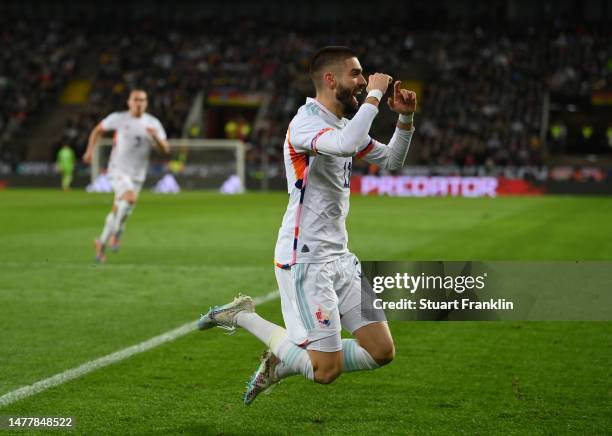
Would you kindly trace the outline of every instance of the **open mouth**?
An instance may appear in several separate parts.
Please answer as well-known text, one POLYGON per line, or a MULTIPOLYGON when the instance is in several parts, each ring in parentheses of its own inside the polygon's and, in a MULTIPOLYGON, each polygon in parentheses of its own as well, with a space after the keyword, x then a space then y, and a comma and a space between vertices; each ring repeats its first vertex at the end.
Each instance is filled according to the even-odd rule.
POLYGON ((352 97, 354 104, 358 104, 359 102, 357 96, 359 96, 363 93, 363 89, 355 89, 357 90, 353 91, 352 97))

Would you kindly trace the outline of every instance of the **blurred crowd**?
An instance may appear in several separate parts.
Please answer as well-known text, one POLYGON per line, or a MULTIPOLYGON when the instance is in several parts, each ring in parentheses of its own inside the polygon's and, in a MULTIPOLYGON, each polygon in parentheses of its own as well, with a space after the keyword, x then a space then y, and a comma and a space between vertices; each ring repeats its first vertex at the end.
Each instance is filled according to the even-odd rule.
MULTIPOLYGON (((612 45, 609 29, 604 32, 579 27, 533 28, 484 28, 456 24, 452 30, 407 31, 401 20, 391 21, 371 32, 363 32, 368 23, 351 21, 331 26, 310 22, 284 24, 244 18, 230 22, 211 18, 202 20, 160 23, 150 19, 123 22, 119 19, 102 27, 87 28, 51 22, 38 26, 29 26, 22 22, 3 23, 1 36, 3 49, 0 56, 0 147, 14 139, 30 117, 56 104, 58 92, 73 75, 84 53, 93 54, 96 62, 89 99, 80 111, 67 122, 59 142, 71 144, 79 156, 84 150, 90 129, 106 114, 125 107, 126 92, 135 85, 149 91, 149 111, 161 119, 170 137, 180 137, 193 99, 200 90, 227 88, 268 93, 270 99, 262 117, 250 134, 251 161, 258 161, 263 153, 267 153, 272 163, 280 161, 280 152, 289 120, 313 89, 307 74, 309 59, 316 49, 325 45, 349 45, 359 53, 365 72, 383 71, 399 77, 417 77, 423 84, 414 143, 418 143, 418 163, 441 165, 540 165, 546 157, 541 141, 543 94, 548 90, 574 96, 589 96, 594 89, 611 89, 612 45)), ((390 136, 391 132, 378 128, 381 135, 390 136)))
POLYGON ((593 90, 610 89, 612 84, 612 43, 609 30, 607 34, 592 33, 583 28, 550 32, 528 28, 515 33, 498 29, 487 31, 477 27, 468 31, 448 33, 437 32, 429 35, 421 46, 419 56, 435 73, 435 79, 427 82, 422 103, 422 115, 417 136, 423 145, 419 159, 421 163, 468 165, 540 165, 544 157, 541 139, 547 132, 542 132, 544 93, 548 92, 579 99, 590 99, 593 90))
POLYGON ((12 20, 0 17, 0 160, 7 154, 16 154, 20 160, 26 157, 20 137, 24 135, 26 127, 32 127, 31 120, 55 106, 59 95, 67 81, 71 78, 76 70, 79 59, 87 45, 87 40, 84 31, 59 21, 49 21, 39 22, 34 25, 23 20, 12 20))

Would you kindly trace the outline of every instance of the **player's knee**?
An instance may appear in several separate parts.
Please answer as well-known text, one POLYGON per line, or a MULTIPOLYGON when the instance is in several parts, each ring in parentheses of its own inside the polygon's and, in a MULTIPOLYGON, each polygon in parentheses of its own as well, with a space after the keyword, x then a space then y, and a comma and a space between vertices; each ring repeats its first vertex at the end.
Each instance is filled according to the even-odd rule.
POLYGON ((384 344, 376 348, 371 354, 372 358, 375 360, 378 365, 383 366, 388 364, 394 360, 395 354, 395 348, 393 342, 389 342, 391 343, 384 344))
POLYGON ((342 365, 342 359, 335 359, 328 361, 318 361, 313 362, 314 372, 314 378, 317 383, 324 384, 328 384, 332 383, 335 379, 339 377, 343 370, 342 365))
POLYGON ((315 375, 315 381, 320 384, 330 384, 338 378, 342 372, 342 368, 334 366, 335 367, 319 368, 315 371, 314 377, 315 375))
POLYGON ((136 197, 135 193, 131 192, 127 192, 123 197, 123 199, 129 203, 131 205, 133 205, 136 201, 136 197))

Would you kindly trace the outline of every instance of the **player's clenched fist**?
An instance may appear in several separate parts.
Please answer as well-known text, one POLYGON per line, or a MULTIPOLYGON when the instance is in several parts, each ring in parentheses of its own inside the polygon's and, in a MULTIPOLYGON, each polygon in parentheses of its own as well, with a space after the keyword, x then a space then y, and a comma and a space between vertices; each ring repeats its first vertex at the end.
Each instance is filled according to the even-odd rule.
POLYGON ((390 109, 398 113, 403 114, 409 114, 415 112, 417 103, 416 96, 416 92, 400 88, 401 84, 401 81, 396 81, 394 85, 393 95, 389 97, 387 101, 390 109))
POLYGON ((368 79, 367 92, 374 90, 380 90, 384 94, 392 80, 392 77, 386 74, 380 73, 376 73, 371 75, 370 75, 368 79))

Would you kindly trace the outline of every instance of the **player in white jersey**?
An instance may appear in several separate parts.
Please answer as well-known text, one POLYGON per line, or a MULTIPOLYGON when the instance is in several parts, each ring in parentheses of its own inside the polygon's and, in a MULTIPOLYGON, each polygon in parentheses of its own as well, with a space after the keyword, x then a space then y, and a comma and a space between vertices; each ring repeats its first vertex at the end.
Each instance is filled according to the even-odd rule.
POLYGON ((319 383, 331 383, 343 372, 375 369, 390 362, 395 354, 394 344, 384 316, 377 319, 363 319, 361 311, 361 269, 357 257, 348 251, 345 223, 349 208, 350 180, 353 156, 391 170, 403 167, 413 132, 413 116, 416 109, 416 93, 401 88, 401 83, 396 81, 387 102, 391 110, 399 113, 396 129, 388 145, 373 140, 368 134, 381 100, 392 80, 390 76, 378 73, 370 75, 367 83, 355 53, 346 47, 326 47, 317 52, 311 63, 311 76, 316 88, 316 97, 307 99, 289 125, 284 146, 284 154, 289 196, 289 202, 279 233, 275 251, 275 270, 281 298, 281 304, 286 330, 265 320, 255 313, 252 298, 242 295, 227 305, 213 308, 199 320, 199 329, 206 329, 217 326, 232 330, 239 326, 254 334, 270 348, 262 356, 262 363, 247 385, 244 401, 249 405, 258 394, 289 375, 300 374, 319 383), (368 95, 360 107, 356 97, 367 86, 368 95), (341 328, 348 330, 356 339, 341 339, 341 328), (344 117, 354 114, 350 121, 344 117))
POLYGON ((118 250, 120 237, 125 228, 125 224, 134 207, 146 176, 151 148, 155 148, 166 155, 169 151, 170 147, 166 137, 166 133, 160 121, 155 117, 147 113, 147 95, 145 91, 140 89, 133 89, 127 102, 129 111, 113 112, 101 121, 91 132, 87 149, 83 157, 83 161, 90 164, 94 150, 99 138, 106 131, 115 131, 114 143, 109 162, 108 171, 108 177, 115 194, 114 203, 111 212, 107 215, 102 233, 94 242, 96 249, 96 262, 102 262, 106 261, 105 250, 110 240, 110 246, 114 251, 118 250))

